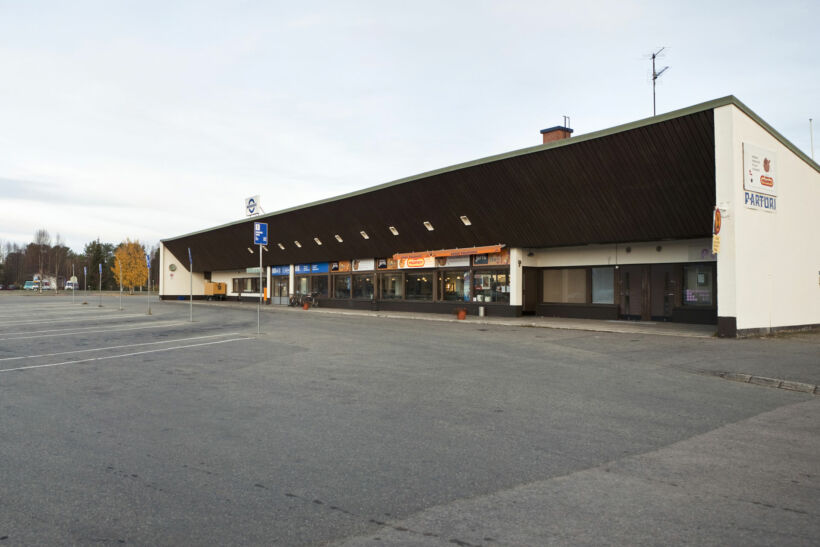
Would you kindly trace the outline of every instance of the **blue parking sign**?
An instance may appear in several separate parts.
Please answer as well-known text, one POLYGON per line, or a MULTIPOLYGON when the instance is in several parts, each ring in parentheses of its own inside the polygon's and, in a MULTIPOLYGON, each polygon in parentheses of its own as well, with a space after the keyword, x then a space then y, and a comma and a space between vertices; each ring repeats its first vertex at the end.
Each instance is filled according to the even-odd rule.
POLYGON ((268 245, 268 227, 267 223, 254 222, 254 245, 268 245))
POLYGON ((150 258, 149 254, 146 253, 145 256, 147 267, 149 270, 151 266, 150 260, 150 258))

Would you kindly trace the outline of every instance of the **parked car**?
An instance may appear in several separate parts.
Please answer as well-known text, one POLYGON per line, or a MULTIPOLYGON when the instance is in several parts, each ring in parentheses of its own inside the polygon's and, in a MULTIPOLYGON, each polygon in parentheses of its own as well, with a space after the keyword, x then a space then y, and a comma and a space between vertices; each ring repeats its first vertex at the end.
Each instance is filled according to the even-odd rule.
POLYGON ((4 284, 0 284, 0 290, 5 290, 5 286, 4 284))
POLYGON ((14 284, 10 284, 7 289, 8 290, 17 290, 18 288, 18 286, 14 284))
POLYGON ((65 290, 79 290, 79 286, 77 282, 66 281, 65 286, 65 290))
POLYGON ((25 290, 37 290, 39 287, 39 283, 34 281, 28 280, 29 281, 25 281, 23 288, 25 290))

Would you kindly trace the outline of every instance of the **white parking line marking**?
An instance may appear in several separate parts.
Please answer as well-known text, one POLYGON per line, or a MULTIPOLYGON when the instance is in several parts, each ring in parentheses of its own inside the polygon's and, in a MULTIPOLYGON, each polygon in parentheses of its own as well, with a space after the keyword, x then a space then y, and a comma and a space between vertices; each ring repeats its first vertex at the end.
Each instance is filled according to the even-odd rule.
POLYGON ((0 373, 7 372, 27 370, 41 368, 54 367, 66 365, 105 360, 128 357, 160 352, 167 351, 220 344, 238 341, 251 340, 251 337, 246 337, 210 342, 151 350, 111 356, 97 357, 79 360, 40 365, 34 365, 8 369, 0 369, 0 373))
POLYGON ((172 339, 160 341, 113 346, 98 348, 76 350, 43 354, 0 358, 0 361, 5 361, 53 356, 79 353, 128 348, 129 347, 136 347, 150 345, 154 345, 178 342, 237 335, 241 333, 238 332, 225 333, 177 339, 172 339))
MULTIPOLYGON (((24 321, 16 321, 0 322, 0 325, 20 325, 44 323, 64 323, 78 320, 74 318, 70 318, 68 319, 43 319, 24 321)), ((86 321, 103 320, 108 320, 113 316, 109 315, 82 316, 82 320, 86 321)), ((146 314, 126 314, 122 315, 118 315, 117 317, 132 317, 143 316, 146 314)))
MULTIPOLYGON (((131 327, 112 327, 100 329, 96 327, 83 328, 74 330, 70 329, 64 329, 72 332, 46 331, 29 332, 24 336, 15 336, 0 338, 0 341, 11 340, 21 340, 37 338, 41 339, 61 336, 80 335, 85 334, 115 332, 120 331, 159 328, 188 324, 188 322, 177 321, 175 322, 157 323, 148 325, 142 325, 131 327), (57 332, 57 334, 43 334, 57 332), (38 334, 34 336, 28 336, 31 334, 38 334), (90 329, 99 329, 97 330, 88 330, 90 329)), ((15 333, 19 335, 24 333, 15 333)))
POLYGON ((21 308, 19 311, 8 313, 10 310, 3 309, 4 313, 0 314, 0 320, 11 320, 21 316, 48 315, 63 316, 71 314, 81 316, 90 312, 118 312, 120 308, 85 308, 81 309, 77 308, 55 308, 45 309, 21 308))
MULTIPOLYGON (((27 334, 42 334, 57 333, 65 331, 80 331, 84 330, 97 329, 101 327, 98 325, 93 325, 95 326, 81 327, 79 326, 75 327, 56 329, 49 329, 45 330, 35 331, 28 330, 24 332, 7 332, 2 334, 16 335, 21 334, 29 335, 27 334)), ((148 316, 141 314, 137 314, 136 317, 143 317, 148 318, 148 316)), ((133 324, 133 322, 127 322, 123 324, 133 324)))

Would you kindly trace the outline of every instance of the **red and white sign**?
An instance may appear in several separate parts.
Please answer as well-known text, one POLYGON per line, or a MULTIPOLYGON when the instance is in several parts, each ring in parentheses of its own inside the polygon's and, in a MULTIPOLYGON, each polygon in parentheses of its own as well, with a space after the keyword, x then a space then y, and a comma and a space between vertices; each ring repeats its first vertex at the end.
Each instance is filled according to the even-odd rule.
POLYGON ((744 189, 748 191, 775 197, 777 196, 777 180, 776 171, 777 161, 775 152, 744 142, 743 145, 744 185, 744 189))
POLYGON ((422 257, 400 258, 398 264, 399 269, 429 268, 435 268, 435 258, 431 256, 422 257))

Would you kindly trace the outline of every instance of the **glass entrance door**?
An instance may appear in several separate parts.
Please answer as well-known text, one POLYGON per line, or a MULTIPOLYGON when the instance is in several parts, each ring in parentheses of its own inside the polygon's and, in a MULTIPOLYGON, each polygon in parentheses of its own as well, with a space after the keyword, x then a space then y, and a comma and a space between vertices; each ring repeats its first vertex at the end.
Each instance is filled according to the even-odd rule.
POLYGON ((287 305, 289 296, 288 292, 289 276, 274 276, 272 279, 272 285, 271 304, 287 305))

